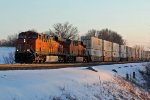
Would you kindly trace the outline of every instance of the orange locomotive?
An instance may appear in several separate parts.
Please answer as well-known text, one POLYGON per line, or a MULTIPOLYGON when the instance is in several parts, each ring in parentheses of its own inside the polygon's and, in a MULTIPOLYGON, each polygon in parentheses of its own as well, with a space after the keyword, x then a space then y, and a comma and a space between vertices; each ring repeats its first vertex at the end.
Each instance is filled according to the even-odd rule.
POLYGON ((87 62, 87 56, 85 55, 86 49, 85 45, 83 45, 83 43, 79 41, 72 41, 68 39, 59 39, 59 38, 55 36, 51 36, 46 34, 40 34, 36 32, 30 31, 26 31, 28 32, 23 32, 19 33, 19 34, 18 38, 16 42, 16 46, 15 59, 16 63, 34 63, 32 62, 38 63, 45 62, 46 60, 46 56, 58 56, 58 62, 75 62, 80 56, 82 59, 82 61, 87 62))

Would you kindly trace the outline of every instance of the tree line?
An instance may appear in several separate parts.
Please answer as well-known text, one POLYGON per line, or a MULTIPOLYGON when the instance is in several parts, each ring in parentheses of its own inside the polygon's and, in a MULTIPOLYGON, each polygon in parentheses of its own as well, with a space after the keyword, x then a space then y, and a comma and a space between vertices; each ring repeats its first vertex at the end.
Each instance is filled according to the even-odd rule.
POLYGON ((16 40, 18 36, 18 34, 14 34, 12 35, 8 35, 7 39, 1 39, 0 42, 0 46, 3 47, 15 47, 16 40))
MULTIPOLYGON (((79 34, 78 28, 74 26, 72 25, 74 24, 70 24, 67 22, 63 23, 58 23, 53 25, 52 29, 47 30, 49 31, 43 32, 50 35, 54 35, 61 38, 65 38, 73 40, 78 40, 80 39, 79 34)), ((87 36, 92 36, 102 39, 107 40, 112 42, 117 43, 121 45, 125 45, 126 43, 126 42, 121 35, 116 32, 106 28, 107 29, 98 30, 94 29, 90 29, 87 33, 84 34, 87 36)), ((6 46, 15 47, 15 43, 18 36, 18 34, 13 34, 15 35, 8 35, 8 37, 9 38, 0 40, 0 46, 6 46)), ((35 30, 31 30, 29 31, 33 31, 35 30)))
POLYGON ((126 43, 126 42, 121 35, 114 31, 110 30, 106 28, 106 29, 99 30, 93 29, 89 30, 86 34, 86 36, 92 36, 102 39, 116 43, 120 44, 121 45, 125 45, 126 43))

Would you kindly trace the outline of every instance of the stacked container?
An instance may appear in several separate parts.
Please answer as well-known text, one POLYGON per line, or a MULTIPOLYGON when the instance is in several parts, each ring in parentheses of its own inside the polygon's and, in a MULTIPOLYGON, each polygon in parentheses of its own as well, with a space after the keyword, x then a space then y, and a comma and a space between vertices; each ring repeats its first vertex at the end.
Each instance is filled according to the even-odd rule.
POLYGON ((132 48, 132 61, 136 61, 136 49, 134 48, 132 48))
POLYGON ((141 53, 142 59, 142 61, 145 61, 145 52, 146 51, 142 50, 142 55, 141 53))
POLYGON ((125 45, 120 45, 120 53, 119 51, 120 55, 119 53, 120 57, 121 62, 122 61, 126 61, 127 59, 127 58, 126 54, 127 56, 126 47, 125 45))
POLYGON ((142 49, 140 47, 139 52, 139 61, 143 60, 142 59, 142 49))
POLYGON ((127 46, 126 49, 127 55, 126 53, 127 59, 128 61, 132 61, 132 48, 127 46))
POLYGON ((148 59, 148 51, 145 51, 145 61, 149 60, 148 59))
POLYGON ((112 47, 112 42, 104 40, 103 39, 104 43, 103 47, 104 45, 104 51, 103 49, 104 53, 104 61, 107 62, 111 62, 112 60, 112 51, 113 45, 112 47))
POLYGON ((148 52, 147 56, 148 54, 147 61, 150 61, 150 51, 148 51, 148 52))
POLYGON ((113 50, 112 54, 113 58, 113 61, 118 62, 116 61, 120 61, 119 50, 119 44, 115 43, 113 43, 113 50))
POLYGON ((138 61, 139 57, 139 49, 137 48, 135 48, 135 61, 138 61))
POLYGON ((95 62, 99 61, 103 61, 103 59, 102 54, 103 56, 102 51, 103 51, 102 48, 102 39, 96 38, 96 37, 83 36, 81 37, 81 41, 84 41, 82 42, 86 45, 87 51, 87 53, 86 54, 90 56, 90 60, 95 62))

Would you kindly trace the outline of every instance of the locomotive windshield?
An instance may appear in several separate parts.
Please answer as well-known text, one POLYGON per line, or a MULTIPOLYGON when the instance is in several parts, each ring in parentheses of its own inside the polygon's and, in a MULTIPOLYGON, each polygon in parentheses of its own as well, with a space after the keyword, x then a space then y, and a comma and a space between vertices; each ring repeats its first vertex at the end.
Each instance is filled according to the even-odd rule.
POLYGON ((33 33, 30 33, 28 37, 28 38, 32 39, 36 39, 38 37, 37 34, 33 33))
POLYGON ((20 39, 23 39, 27 37, 25 33, 20 33, 19 36, 20 39))

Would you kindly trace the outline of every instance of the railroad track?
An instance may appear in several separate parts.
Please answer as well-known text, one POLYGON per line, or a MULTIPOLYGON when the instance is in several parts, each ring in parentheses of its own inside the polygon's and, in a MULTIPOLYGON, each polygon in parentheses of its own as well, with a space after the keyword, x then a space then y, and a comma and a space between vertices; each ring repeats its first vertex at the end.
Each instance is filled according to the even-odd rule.
MULTIPOLYGON (((120 64, 129 63, 135 63, 135 62, 120 62, 118 63, 114 62, 110 62, 109 63, 107 62, 108 63, 104 62, 99 63, 97 62, 95 63, 50 63, 36 64, 0 64, 0 70, 29 70, 44 69, 56 69, 61 68, 76 67, 86 67, 90 66, 103 65, 120 64)), ((137 63, 139 62, 136 62, 136 64, 137 63)))
POLYGON ((51 64, 46 63, 44 64, 1 64, 0 66, 0 70, 29 70, 44 69, 56 69, 60 68, 75 67, 90 66, 98 65, 98 63, 88 63, 90 64, 86 63, 82 64, 84 63, 77 63, 63 64, 53 64, 55 63, 51 64))

